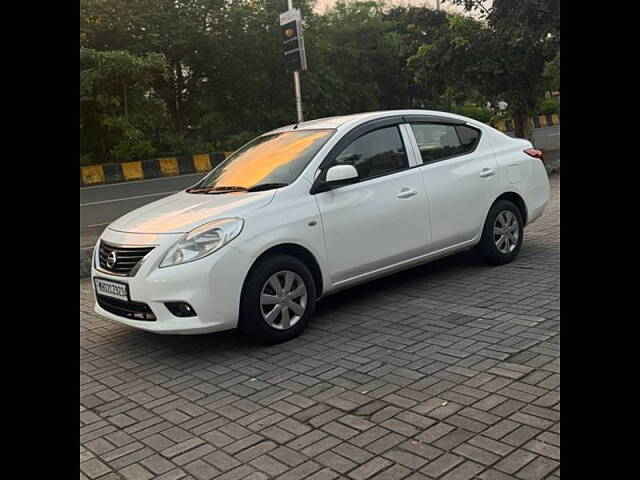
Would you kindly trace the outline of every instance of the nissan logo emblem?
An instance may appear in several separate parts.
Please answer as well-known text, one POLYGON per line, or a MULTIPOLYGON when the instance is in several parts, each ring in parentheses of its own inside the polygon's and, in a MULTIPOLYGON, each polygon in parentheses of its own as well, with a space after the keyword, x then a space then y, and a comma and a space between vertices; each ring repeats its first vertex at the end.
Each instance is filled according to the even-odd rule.
POLYGON ((117 255, 115 250, 108 255, 107 260, 107 265, 109 268, 113 268, 115 265, 117 261, 117 255))

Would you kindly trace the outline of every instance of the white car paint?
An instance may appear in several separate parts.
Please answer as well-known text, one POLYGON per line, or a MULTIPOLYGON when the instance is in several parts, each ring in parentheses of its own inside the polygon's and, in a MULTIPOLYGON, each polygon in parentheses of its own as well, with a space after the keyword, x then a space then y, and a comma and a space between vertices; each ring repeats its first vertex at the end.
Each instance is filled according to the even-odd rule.
POLYGON ((332 127, 336 131, 309 162, 297 179, 287 186, 267 191, 228 193, 221 195, 198 195, 180 192, 132 211, 109 225, 98 241, 124 246, 156 246, 143 260, 136 274, 129 277, 112 274, 99 267, 97 245, 92 268, 92 276, 128 284, 131 301, 147 303, 156 317, 155 321, 132 320, 106 311, 96 303, 95 311, 105 318, 133 327, 160 333, 189 334, 226 330, 237 327, 243 284, 256 259, 273 247, 289 243, 304 248, 313 256, 322 280, 322 297, 343 288, 469 248, 479 242, 486 216, 493 202, 503 193, 512 192, 520 196, 526 208, 526 224, 541 216, 549 197, 549 183, 543 162, 522 152, 532 144, 525 140, 512 138, 480 122, 454 114, 422 110, 397 110, 327 118, 286 126, 268 133, 332 127), (399 126, 411 168, 316 194, 310 194, 319 166, 328 153, 346 134, 368 122, 404 115, 435 115, 461 121, 481 131, 480 140, 474 152, 424 165, 411 129, 405 122, 399 126), (244 227, 237 237, 217 251, 195 261, 163 268, 158 268, 166 252, 187 232, 210 221, 237 216, 244 220, 244 227), (183 301, 193 306, 197 317, 175 317, 163 304, 169 301, 183 301))

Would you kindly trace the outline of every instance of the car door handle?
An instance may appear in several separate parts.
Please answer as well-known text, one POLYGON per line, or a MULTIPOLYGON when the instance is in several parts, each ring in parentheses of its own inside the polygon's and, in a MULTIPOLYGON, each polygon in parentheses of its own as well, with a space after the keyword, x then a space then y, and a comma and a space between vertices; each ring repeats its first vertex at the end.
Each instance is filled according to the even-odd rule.
POLYGON ((496 171, 493 169, 486 167, 482 169, 479 175, 484 178, 485 177, 489 177, 495 175, 496 171))
POLYGON ((415 189, 410 187, 405 187, 398 193, 397 197, 400 198, 408 198, 413 196, 417 194, 419 192, 415 189))

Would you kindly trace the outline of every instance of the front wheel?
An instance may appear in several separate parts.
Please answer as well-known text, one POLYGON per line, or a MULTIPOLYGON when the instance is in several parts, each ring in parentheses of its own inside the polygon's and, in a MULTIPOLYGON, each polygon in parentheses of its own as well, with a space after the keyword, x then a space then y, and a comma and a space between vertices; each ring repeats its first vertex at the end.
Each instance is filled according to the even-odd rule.
POLYGON ((495 265, 499 265, 511 262, 518 254, 522 244, 523 236, 523 220, 521 212, 515 204, 507 200, 498 200, 491 208, 486 219, 480 243, 477 246, 477 251, 486 262, 495 265))
POLYGON ((297 258, 282 253, 264 258, 250 273, 245 284, 241 302, 239 326, 243 332, 253 339, 261 343, 273 344, 283 342, 298 336, 304 329, 312 316, 315 308, 316 294, 315 282, 307 266, 297 258))

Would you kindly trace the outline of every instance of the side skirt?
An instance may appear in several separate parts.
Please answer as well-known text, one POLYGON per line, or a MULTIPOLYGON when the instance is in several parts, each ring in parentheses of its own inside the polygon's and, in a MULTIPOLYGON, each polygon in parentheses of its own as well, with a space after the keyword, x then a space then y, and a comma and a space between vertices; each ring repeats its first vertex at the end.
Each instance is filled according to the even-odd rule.
POLYGON ((329 289, 325 289, 321 298, 345 289, 405 270, 434 261, 441 258, 473 248, 478 242, 480 237, 445 248, 407 260, 360 275, 343 280, 332 285, 329 289))

